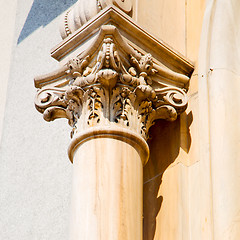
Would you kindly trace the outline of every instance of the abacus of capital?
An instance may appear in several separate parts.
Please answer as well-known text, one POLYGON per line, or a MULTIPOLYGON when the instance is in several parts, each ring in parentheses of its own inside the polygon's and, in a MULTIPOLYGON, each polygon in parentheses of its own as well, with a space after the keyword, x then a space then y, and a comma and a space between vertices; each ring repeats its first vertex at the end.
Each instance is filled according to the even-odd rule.
POLYGON ((193 65, 165 44, 152 36, 140 27, 130 17, 133 10, 131 1, 94 1, 81 1, 77 2, 65 15, 61 29, 61 34, 64 39, 52 52, 52 56, 60 62, 60 68, 56 71, 46 75, 35 78, 35 86, 39 89, 35 101, 36 109, 43 114, 43 118, 48 122, 60 118, 67 118, 72 130, 71 135, 72 139, 68 151, 69 157, 73 164, 72 208, 71 212, 70 235, 71 240, 89 239, 94 240, 129 240, 142 239, 142 184, 143 167, 149 156, 149 149, 147 143, 150 128, 158 118, 173 121, 187 108, 187 89, 190 76, 193 70, 193 65))

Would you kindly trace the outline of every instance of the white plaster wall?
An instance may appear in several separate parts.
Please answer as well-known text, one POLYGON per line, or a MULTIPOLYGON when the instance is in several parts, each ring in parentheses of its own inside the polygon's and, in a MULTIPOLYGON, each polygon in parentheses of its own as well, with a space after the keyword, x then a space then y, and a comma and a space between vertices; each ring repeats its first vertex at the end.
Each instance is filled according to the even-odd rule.
MULTIPOLYGON (((7 43, 6 53, 1 50, 2 56, 6 56, 7 60, 5 69, 1 67, 1 77, 6 76, 1 82, 1 90, 6 97, 6 104, 1 105, 0 113, 3 117, 3 107, 5 111, 2 132, 2 139, 0 149, 0 239, 9 240, 66 240, 68 236, 69 209, 71 186, 71 164, 67 156, 67 148, 70 141, 70 128, 65 120, 58 120, 52 123, 48 123, 43 120, 41 114, 37 112, 34 106, 34 99, 36 92, 33 81, 34 76, 46 73, 57 68, 58 63, 50 57, 50 49, 61 40, 58 30, 59 16, 55 17, 50 11, 61 8, 60 14, 74 0, 62 1, 30 0, 18 1, 15 30, 15 35, 13 39, 13 47, 11 52, 11 34, 13 34, 13 19, 15 18, 14 1, 11 0, 12 11, 8 11, 7 18, 11 20, 9 33, 1 26, 1 33, 5 33, 1 39, 1 43, 7 43), (31 31, 23 33, 23 27, 27 19, 31 31), (37 26, 34 21, 44 21, 44 26, 37 26), (8 65, 11 73, 8 80, 8 65), (46 9, 40 9, 45 2, 46 9), (13 60, 9 66, 11 54, 13 60), (35 11, 31 11, 34 3, 35 11), (49 22, 44 19, 49 17, 49 22), (31 18, 27 18, 31 12, 31 18), (21 35, 21 41, 17 41, 21 35)), ((0 1, 0 6, 7 5, 8 1, 0 1)), ((1 94, 1 104, 4 96, 1 94)))
POLYGON ((1 14, 0 23, 1 36, 0 39, 0 50, 1 54, 0 63, 0 71, 1 75, 0 80, 0 141, 1 143, 2 127, 4 117, 4 113, 6 100, 7 86, 9 75, 11 58, 12 54, 13 37, 14 37, 15 22, 16 14, 17 0, 13 0, 9 2, 8 1, 0 0, 0 16, 1 14))

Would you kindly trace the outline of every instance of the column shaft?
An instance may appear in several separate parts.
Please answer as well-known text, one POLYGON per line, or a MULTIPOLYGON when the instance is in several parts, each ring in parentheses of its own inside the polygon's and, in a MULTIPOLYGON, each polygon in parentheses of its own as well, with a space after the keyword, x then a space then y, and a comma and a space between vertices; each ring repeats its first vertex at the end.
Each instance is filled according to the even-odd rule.
POLYGON ((142 179, 143 165, 139 151, 131 144, 120 139, 116 139, 109 137, 101 137, 88 140, 77 147, 73 159, 73 177, 72 200, 70 240, 134 240, 142 240, 142 179))

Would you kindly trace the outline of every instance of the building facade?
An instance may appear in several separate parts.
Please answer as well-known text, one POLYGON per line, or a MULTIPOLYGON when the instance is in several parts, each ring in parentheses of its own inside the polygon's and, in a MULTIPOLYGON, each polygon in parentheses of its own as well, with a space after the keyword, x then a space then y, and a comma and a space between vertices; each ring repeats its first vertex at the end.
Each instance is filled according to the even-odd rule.
MULTIPOLYGON (((240 20, 239 16, 240 4, 237 0, 207 0, 97 1, 78 1, 79 16, 85 16, 84 25, 71 21, 72 12, 66 12, 77 0, 57 1, 34 0, 20 1, 15 0, 8 3, 2 0, 1 5, 2 17, 0 46, 2 54, 1 68, 0 109, 0 189, 0 222, 1 226, 0 239, 45 239, 115 239, 172 240, 212 240, 239 239, 240 235, 239 217, 240 153, 240 102, 238 94, 240 88, 239 67, 240 52, 238 44, 240 40, 239 30, 240 20), (180 110, 176 106, 178 117, 171 122, 161 111, 148 132, 149 159, 142 168, 137 163, 132 165, 133 159, 142 159, 144 144, 139 147, 128 146, 129 140, 118 142, 97 138, 98 143, 80 146, 71 160, 85 159, 82 165, 78 167, 70 162, 67 150, 72 141, 70 137, 74 123, 71 128, 66 120, 59 119, 50 123, 43 121, 42 116, 38 111, 43 106, 36 104, 36 88, 59 78, 65 79, 66 75, 36 77, 63 68, 74 55, 74 51, 86 50, 97 34, 99 29, 107 23, 116 27, 125 42, 144 56, 150 52, 154 61, 151 69, 156 69, 156 75, 139 68, 141 73, 146 72, 153 82, 177 88, 187 93, 188 105, 180 110), (120 161, 127 158, 125 172, 120 176, 125 176, 126 185, 117 182, 118 167, 100 171, 104 178, 96 178, 96 175, 85 162, 95 161, 98 156, 100 163, 105 159, 120 161), (106 210, 102 212, 112 216, 109 220, 105 214, 93 221, 88 220, 90 213, 83 208, 90 209, 91 191, 97 191, 93 186, 97 182, 104 193, 98 200, 106 210), (116 192, 123 186, 130 189, 120 193, 119 203, 116 192), (105 192, 106 183, 116 181, 109 191, 105 192), (88 18, 91 7, 96 6, 96 13, 88 18), (94 234, 96 229, 107 229, 105 233, 94 234), (85 32, 81 30, 87 26, 91 29, 85 32), (83 45, 77 45, 75 41, 82 41, 83 45), (59 22, 63 29, 59 34, 59 22), (71 40, 74 34, 77 40, 71 40), (79 216, 72 216, 77 212, 79 216), (118 237, 114 233, 118 230, 118 237)), ((98 57, 103 42, 110 37, 115 44, 113 52, 113 59, 118 59, 115 52, 119 52, 119 64, 132 67, 130 60, 126 60, 130 50, 121 41, 115 30, 102 27, 103 37, 99 41, 95 51, 88 52, 91 60, 88 66, 94 74, 112 67, 98 57), (100 63, 104 66, 94 71, 93 63, 100 63)), ((131 76, 141 80, 141 74, 128 70, 131 76)), ((160 93, 159 86, 152 84, 154 91, 160 93)), ((62 117, 62 114, 53 112, 50 116, 62 117)), ((141 81, 136 86, 151 85, 141 81)), ((101 84, 109 86, 110 82, 102 81, 101 84)), ((82 73, 85 78, 90 75, 82 73)), ((78 127, 77 133, 83 129, 78 127)))

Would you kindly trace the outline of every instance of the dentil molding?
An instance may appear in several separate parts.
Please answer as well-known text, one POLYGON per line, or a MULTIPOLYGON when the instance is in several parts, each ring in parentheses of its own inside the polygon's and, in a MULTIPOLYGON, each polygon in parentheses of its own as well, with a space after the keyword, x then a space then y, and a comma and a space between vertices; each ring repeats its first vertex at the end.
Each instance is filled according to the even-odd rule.
POLYGON ((75 8, 70 10, 61 34, 65 39, 58 46, 52 50, 52 56, 60 62, 61 66, 58 70, 49 74, 35 78, 35 86, 39 89, 36 96, 35 103, 36 109, 43 114, 43 118, 48 122, 60 118, 67 118, 69 123, 72 128, 71 137, 85 131, 108 126, 129 130, 147 140, 149 130, 156 119, 164 119, 172 121, 187 108, 187 93, 189 78, 193 70, 193 65, 181 55, 137 25, 128 15, 132 10, 132 1, 100 1, 101 7, 87 16, 82 13, 85 17, 86 22, 82 21, 83 25, 69 19, 79 18, 79 7, 84 1, 79 1, 75 8), (72 28, 70 23, 66 21, 72 21, 72 28), (116 6, 109 5, 110 2, 116 6))

